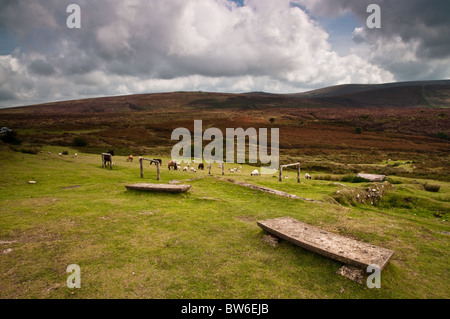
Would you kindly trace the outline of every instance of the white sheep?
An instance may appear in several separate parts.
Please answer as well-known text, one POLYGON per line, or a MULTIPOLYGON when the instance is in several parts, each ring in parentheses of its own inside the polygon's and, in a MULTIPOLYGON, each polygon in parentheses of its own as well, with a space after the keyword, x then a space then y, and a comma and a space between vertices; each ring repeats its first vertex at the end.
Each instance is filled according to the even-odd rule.
POLYGON ((257 171, 256 169, 252 171, 251 176, 256 176, 260 175, 258 171, 258 169, 257 171))
POLYGON ((192 172, 196 172, 196 169, 193 167, 190 168, 190 169, 192 172))
POLYGON ((188 171, 188 167, 186 165, 183 169, 183 171, 188 171))
POLYGON ((311 179, 311 177, 309 173, 306 173, 305 175, 305 179, 311 179))

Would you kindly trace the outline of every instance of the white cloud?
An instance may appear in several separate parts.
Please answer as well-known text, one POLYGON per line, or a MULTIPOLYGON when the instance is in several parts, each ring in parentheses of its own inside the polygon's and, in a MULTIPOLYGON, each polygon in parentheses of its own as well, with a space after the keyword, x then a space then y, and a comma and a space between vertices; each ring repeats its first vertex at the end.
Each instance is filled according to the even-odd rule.
POLYGON ((6 100, 16 99, 18 104, 38 100, 43 101, 65 98, 80 98, 90 96, 184 90, 225 91, 231 92, 262 91, 285 93, 341 83, 377 83, 393 81, 394 77, 391 73, 357 55, 340 56, 333 51, 328 41, 328 33, 301 9, 291 5, 291 1, 249 0, 239 7, 228 0, 188 0, 156 1, 132 0, 116 2, 101 0, 95 2, 80 0, 82 11, 82 29, 70 30, 65 27, 65 3, 57 0, 42 0, 32 6, 29 1, 19 0, 10 3, 8 18, 0 13, 6 27, 16 34, 18 42, 22 41, 24 51, 1 57, 5 61, 0 69, 0 94, 6 100), (43 26, 40 34, 29 29, 37 25, 43 26), (1 79, 13 73, 14 77, 7 83, 1 79), (38 6, 39 14, 34 16, 31 11, 38 6), (14 92, 14 96, 3 92, 14 92))

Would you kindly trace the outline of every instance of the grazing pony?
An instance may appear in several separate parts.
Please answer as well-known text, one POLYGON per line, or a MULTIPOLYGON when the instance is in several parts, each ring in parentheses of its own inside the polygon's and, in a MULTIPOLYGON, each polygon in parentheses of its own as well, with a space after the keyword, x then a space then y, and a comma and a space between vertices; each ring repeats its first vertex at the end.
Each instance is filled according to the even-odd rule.
MULTIPOLYGON (((160 159, 153 159, 154 161, 158 161, 160 166, 162 165, 162 160, 160 159)), ((154 162, 150 161, 150 165, 152 165, 152 163, 154 162)))
POLYGON ((168 163, 168 168, 170 171, 171 166, 172 168, 173 166, 174 170, 177 170, 177 165, 176 161, 170 160, 168 163))
POLYGON ((133 156, 131 155, 129 155, 128 159, 127 157, 127 162, 133 162, 133 156))
POLYGON ((200 170, 204 170, 204 165, 205 164, 201 163, 198 165, 198 169, 200 170))
POLYGON ((105 168, 107 165, 108 162, 110 166, 111 169, 112 167, 112 156, 114 156, 114 152, 115 151, 111 150, 105 155, 103 155, 105 168))

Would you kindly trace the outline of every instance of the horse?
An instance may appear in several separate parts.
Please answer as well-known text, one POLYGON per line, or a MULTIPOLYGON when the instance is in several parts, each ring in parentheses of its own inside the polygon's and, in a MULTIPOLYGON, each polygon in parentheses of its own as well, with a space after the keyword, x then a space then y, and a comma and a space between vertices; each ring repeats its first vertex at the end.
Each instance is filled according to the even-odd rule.
POLYGON ((127 157, 127 162, 133 162, 133 156, 131 155, 129 155, 128 159, 127 157))
POLYGON ((114 151, 112 150, 110 150, 107 154, 103 156, 104 160, 104 164, 106 168, 107 164, 108 162, 110 166, 111 169, 112 167, 112 156, 114 156, 114 151))
POLYGON ((204 164, 202 163, 201 162, 198 166, 199 171, 200 169, 203 170, 204 170, 204 164))
MULTIPOLYGON (((160 159, 153 159, 153 161, 158 161, 160 166, 162 165, 162 160, 160 159)), ((150 161, 150 165, 152 165, 152 163, 154 162, 150 161)))
POLYGON ((176 161, 170 160, 168 163, 168 168, 170 171, 171 166, 172 168, 173 166, 174 170, 177 170, 177 165, 176 161))

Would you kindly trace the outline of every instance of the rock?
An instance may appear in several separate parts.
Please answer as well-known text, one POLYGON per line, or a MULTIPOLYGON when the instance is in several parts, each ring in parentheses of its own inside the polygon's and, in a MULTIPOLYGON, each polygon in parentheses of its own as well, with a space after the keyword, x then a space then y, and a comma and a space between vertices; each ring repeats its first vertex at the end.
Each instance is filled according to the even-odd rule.
POLYGON ((268 234, 265 234, 261 239, 261 241, 270 245, 273 247, 277 247, 278 245, 278 238, 272 235, 268 234))
POLYGON ((9 248, 4 250, 1 252, 5 255, 13 251, 13 249, 9 248))
MULTIPOLYGON (((348 265, 344 265, 335 273, 345 277, 360 284, 363 284, 364 280, 364 274, 365 276, 364 270, 348 265)), ((342 290, 341 293, 343 292, 342 290)))

